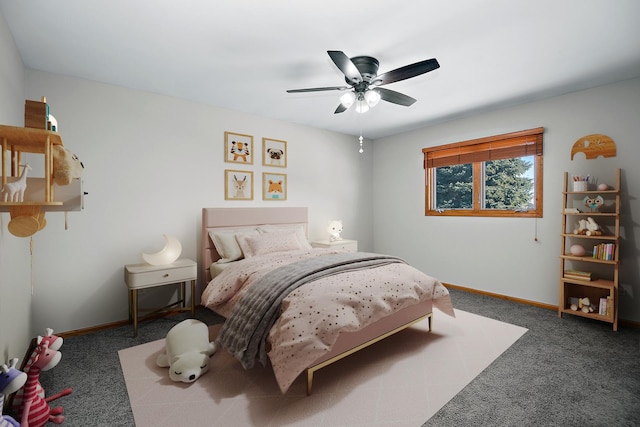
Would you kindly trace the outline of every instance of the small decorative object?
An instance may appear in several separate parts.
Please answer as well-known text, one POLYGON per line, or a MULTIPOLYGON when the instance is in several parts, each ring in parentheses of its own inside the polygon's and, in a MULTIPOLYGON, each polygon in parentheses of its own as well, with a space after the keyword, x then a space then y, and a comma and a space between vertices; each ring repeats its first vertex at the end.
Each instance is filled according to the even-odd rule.
POLYGON ((573 191, 576 192, 581 192, 588 191, 589 177, 589 176, 583 177, 585 176, 574 176, 573 179, 573 191))
POLYGON ((586 253, 586 251, 584 247, 578 244, 577 244, 570 246, 570 253, 575 256, 584 256, 586 253))
POLYGON ((595 221, 592 217, 588 217, 586 220, 582 219, 578 221, 578 227, 574 230, 574 234, 593 236, 598 236, 603 234, 600 227, 595 221))
POLYGON ((23 409, 20 418, 21 425, 28 425, 32 427, 42 427, 48 422, 52 422, 56 424, 61 424, 65 418, 62 414, 64 410, 62 407, 50 408, 49 402, 71 393, 72 389, 68 388, 59 393, 45 398, 36 392, 34 385, 39 382, 39 376, 41 371, 47 371, 56 366, 60 362, 62 355, 59 351, 49 349, 48 342, 43 342, 37 345, 33 359, 33 362, 27 374, 27 380, 25 386, 25 392, 23 398, 23 409))
POLYGON ((70 184, 73 178, 80 178, 84 168, 83 164, 76 155, 63 147, 56 144, 53 148, 53 176, 55 183, 61 186, 68 185, 70 184))
POLYGON ((287 178, 286 174, 263 173, 263 200, 287 200, 287 178))
POLYGON ((330 236, 329 240, 332 242, 342 240, 340 233, 342 232, 343 228, 342 220, 331 220, 328 225, 327 230, 330 236))
POLYGON ((225 170, 225 200, 253 200, 253 189, 254 187, 253 172, 244 170, 225 170))
POLYGON ((602 196, 598 195, 594 197, 590 196, 586 196, 583 200, 584 205, 588 208, 593 212, 597 212, 599 209, 604 203, 604 199, 602 196))
POLYGON ((241 163, 248 164, 253 164, 253 136, 242 134, 229 132, 225 132, 225 162, 241 163))
POLYGON ((21 371, 16 368, 18 360, 16 357, 10 360, 9 365, 4 364, 0 365, 0 426, 20 426, 20 424, 12 417, 8 415, 2 415, 2 411, 4 404, 4 397, 21 390, 27 380, 27 374, 21 371))
POLYGON ((287 143, 286 141, 267 138, 262 138, 263 148, 263 166, 286 167, 287 165, 287 143))
POLYGON ((4 202, 10 201, 11 202, 23 202, 24 197, 24 193, 26 189, 27 185, 27 178, 28 170, 32 169, 27 162, 26 164, 22 165, 23 169, 22 173, 18 180, 10 183, 6 183, 0 192, 4 193, 4 202))
POLYGON ((608 184, 604 183, 602 183, 598 185, 597 189, 600 191, 607 191, 609 188, 608 184))
POLYGON ((172 327, 167 334, 164 352, 157 356, 156 364, 161 367, 169 367, 169 376, 172 381, 190 383, 195 381, 209 370, 209 358, 218 350, 218 343, 209 341, 209 334, 208 327, 201 321, 194 319, 187 319, 172 327))
POLYGON ((571 152, 571 159, 573 160, 575 154, 581 152, 585 154, 586 159, 595 159, 600 156, 607 157, 616 157, 616 146, 614 141, 606 135, 600 134, 590 134, 579 139, 574 143, 571 152))
POLYGON ((182 248, 181 243, 174 237, 163 234, 163 237, 165 241, 165 245, 163 249, 157 253, 149 254, 143 253, 142 256, 146 262, 152 265, 164 265, 171 264, 179 258, 182 248))

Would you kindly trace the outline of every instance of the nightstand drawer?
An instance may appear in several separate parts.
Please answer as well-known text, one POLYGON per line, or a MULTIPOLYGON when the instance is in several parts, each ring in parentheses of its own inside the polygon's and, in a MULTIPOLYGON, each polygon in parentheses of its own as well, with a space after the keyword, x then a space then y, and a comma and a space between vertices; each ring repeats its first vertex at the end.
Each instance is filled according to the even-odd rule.
POLYGON ((125 282, 129 288, 139 288, 152 287, 172 283, 184 282, 190 280, 195 280, 197 276, 197 263, 193 261, 184 259, 185 260, 178 260, 171 265, 154 266, 147 264, 138 264, 125 266, 125 282))
POLYGON ((323 241, 315 241, 310 243, 312 247, 317 248, 345 249, 351 251, 356 252, 358 249, 358 242, 355 240, 348 240, 344 239, 337 241, 331 242, 327 240, 323 241))

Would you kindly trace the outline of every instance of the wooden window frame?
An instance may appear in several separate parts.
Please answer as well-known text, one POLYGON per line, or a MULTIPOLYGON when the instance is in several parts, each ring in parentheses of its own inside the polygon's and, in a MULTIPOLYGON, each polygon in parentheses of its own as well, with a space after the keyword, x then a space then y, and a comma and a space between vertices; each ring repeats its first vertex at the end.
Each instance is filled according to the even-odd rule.
POLYGON ((543 210, 543 137, 544 127, 532 129, 437 146, 423 149, 425 176, 425 216, 462 216, 485 217, 529 217, 542 218, 543 210), (514 210, 485 209, 481 207, 483 188, 483 165, 485 161, 521 157, 534 156, 534 187, 535 209, 526 211, 514 210), (435 180, 435 168, 469 163, 473 165, 473 209, 455 209, 435 210, 435 193, 432 184, 435 180))

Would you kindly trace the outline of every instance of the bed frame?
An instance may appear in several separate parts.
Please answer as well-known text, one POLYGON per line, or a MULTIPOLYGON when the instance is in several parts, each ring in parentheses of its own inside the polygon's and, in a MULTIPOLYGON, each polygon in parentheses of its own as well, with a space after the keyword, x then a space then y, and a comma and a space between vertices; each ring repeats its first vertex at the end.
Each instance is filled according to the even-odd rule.
MULTIPOLYGON (((202 208, 202 275, 205 287, 212 278, 209 270, 211 263, 221 258, 209 236, 209 231, 216 229, 271 224, 302 224, 307 231, 308 219, 308 209, 304 207, 258 207, 254 208, 202 208)), ((311 394, 314 373, 320 369, 413 325, 418 322, 427 319, 429 332, 432 330, 432 301, 428 300, 405 308, 391 315, 377 321, 359 331, 340 334, 331 351, 315 361, 307 369, 307 395, 311 394)))

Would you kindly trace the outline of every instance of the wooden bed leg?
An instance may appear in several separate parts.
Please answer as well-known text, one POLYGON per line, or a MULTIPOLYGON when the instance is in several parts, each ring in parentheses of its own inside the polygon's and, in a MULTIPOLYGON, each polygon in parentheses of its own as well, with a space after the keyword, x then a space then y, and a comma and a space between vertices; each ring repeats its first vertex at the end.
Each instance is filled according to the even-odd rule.
POLYGON ((311 369, 307 369, 307 382, 306 395, 309 396, 311 395, 311 392, 313 380, 313 372, 311 369))

